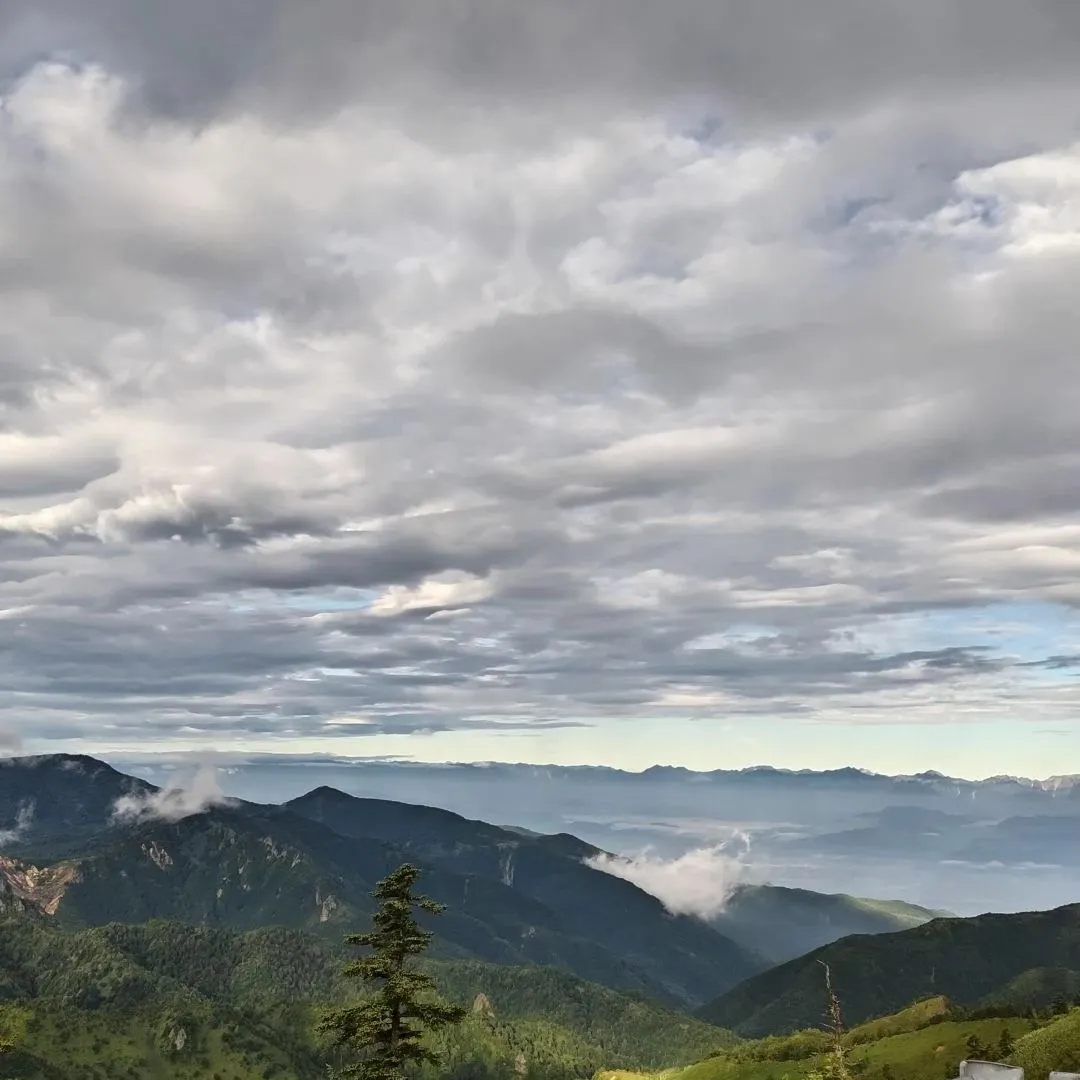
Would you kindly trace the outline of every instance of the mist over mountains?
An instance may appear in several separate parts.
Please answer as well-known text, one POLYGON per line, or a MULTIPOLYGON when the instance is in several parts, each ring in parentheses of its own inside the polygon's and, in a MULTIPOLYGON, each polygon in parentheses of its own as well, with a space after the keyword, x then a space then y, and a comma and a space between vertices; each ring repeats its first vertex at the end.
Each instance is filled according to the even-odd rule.
MULTIPOLYGON (((705 772, 659 766, 636 774, 609 768, 494 764, 431 765, 427 763, 267 757, 221 764, 216 776, 224 794, 254 801, 289 799, 324 784, 355 795, 435 805, 463 815, 544 832, 569 832, 607 851, 635 860, 632 872, 637 883, 675 882, 680 894, 668 893, 668 900, 684 910, 705 910, 741 883, 767 883, 814 890, 899 898, 917 905, 964 914, 1046 908, 1074 901, 1080 893, 1080 869, 1075 840, 1080 819, 1080 779, 1070 776, 1039 780, 1003 776, 974 782, 927 771, 913 776, 886 776, 852 768, 819 772, 766 768, 705 772)), ((148 780, 164 784, 175 766, 168 762, 128 759, 122 768, 148 780)))
POLYGON ((848 934, 892 932, 925 923, 941 913, 891 899, 887 902, 715 878, 724 854, 703 851, 672 859, 619 855, 562 830, 546 832, 465 817, 440 807, 352 795, 324 784, 281 803, 246 801, 224 793, 206 762, 189 773, 190 786, 152 784, 90 757, 54 755, 7 760, 0 770, 0 818, 17 822, 0 854, 0 910, 76 928, 164 919, 241 931, 271 924, 335 939, 369 915, 372 885, 404 859, 423 867, 427 888, 450 909, 440 924, 439 950, 447 957, 499 963, 550 964, 614 989, 642 993, 671 1004, 700 1004, 743 979, 848 934))

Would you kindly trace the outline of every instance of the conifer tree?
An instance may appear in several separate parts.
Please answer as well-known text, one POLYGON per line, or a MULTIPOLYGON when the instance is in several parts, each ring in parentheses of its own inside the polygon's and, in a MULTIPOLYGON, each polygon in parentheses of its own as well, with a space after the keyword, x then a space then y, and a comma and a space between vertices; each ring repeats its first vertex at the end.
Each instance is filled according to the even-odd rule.
POLYGON ((427 949, 433 934, 421 927, 413 916, 414 909, 431 914, 441 913, 446 907, 412 891, 420 872, 415 866, 404 864, 378 883, 372 895, 378 904, 370 932, 346 935, 346 943, 371 949, 370 954, 348 963, 342 974, 374 987, 355 1003, 326 1013, 318 1028, 331 1034, 333 1045, 349 1047, 360 1059, 337 1073, 341 1080, 404 1080, 409 1067, 437 1060, 422 1041, 424 1034, 463 1021, 466 1012, 439 999, 432 978, 410 966, 410 961, 427 949))
POLYGON ((1003 1028, 1000 1035, 997 1048, 998 1055, 1002 1060, 1008 1057, 1013 1053, 1014 1047, 1014 1043, 1012 1035, 1007 1028, 1003 1028))

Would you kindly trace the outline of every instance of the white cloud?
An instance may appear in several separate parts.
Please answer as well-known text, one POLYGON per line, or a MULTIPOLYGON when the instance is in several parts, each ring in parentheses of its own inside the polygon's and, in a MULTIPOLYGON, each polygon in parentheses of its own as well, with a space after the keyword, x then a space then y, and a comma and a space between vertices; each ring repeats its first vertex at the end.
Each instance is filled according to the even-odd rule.
POLYGON ((414 588, 392 586, 373 601, 367 609, 374 616, 391 616, 413 611, 433 613, 469 607, 490 598, 494 592, 493 583, 467 574, 449 573, 427 579, 414 588))
POLYGON ((0 828, 0 846, 6 846, 19 843, 23 840, 32 825, 36 806, 30 801, 19 806, 15 821, 11 828, 0 828))
POLYGON ((484 725, 694 715, 704 722, 758 724, 793 711, 820 720, 938 722, 944 702, 957 714, 1066 720, 1076 708, 1071 681, 1041 673, 1036 709, 1031 671, 961 649, 929 659, 889 653, 890 621, 912 611, 997 602, 1077 602, 1076 409, 1077 155, 1071 110, 1078 66, 1067 32, 1001 2, 963 26, 920 3, 853 19, 841 0, 817 12, 818 36, 779 0, 741 8, 679 0, 677 20, 636 2, 606 15, 604 56, 580 53, 599 17, 592 8, 544 4, 507 23, 494 5, 473 4, 467 31, 440 7, 366 26, 361 5, 240 7, 145 0, 157 17, 52 0, 33 19, 6 5, 0 70, 0 511, 1 715, 16 715, 35 746, 295 744, 484 725), (740 637, 750 611, 760 635, 740 637), (366 603, 328 603, 344 590, 366 603))
POLYGON ((746 880, 748 866, 742 857, 734 856, 725 845, 695 849, 672 858, 664 858, 647 853, 633 858, 604 854, 586 859, 586 864, 593 868, 628 881, 659 899, 671 913, 693 915, 709 920, 721 914, 735 889, 746 880))
POLYGON ((113 820, 128 823, 135 823, 147 820, 158 820, 173 822, 201 813, 215 806, 227 805, 231 802, 222 792, 218 778, 217 769, 212 758, 204 758, 191 770, 178 769, 164 787, 152 792, 123 796, 117 800, 113 808, 113 820))

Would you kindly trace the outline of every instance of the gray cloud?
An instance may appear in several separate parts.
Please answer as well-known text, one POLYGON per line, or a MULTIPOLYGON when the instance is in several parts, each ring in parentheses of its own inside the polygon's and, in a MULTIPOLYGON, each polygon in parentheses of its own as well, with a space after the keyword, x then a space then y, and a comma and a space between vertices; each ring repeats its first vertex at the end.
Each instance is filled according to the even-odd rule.
POLYGON ((878 5, 873 12, 836 0, 808 14, 791 2, 568 5, 291 3, 9 2, 0 9, 0 552, 0 710, 27 740, 87 744, 329 741, 379 733, 540 731, 627 716, 935 722, 948 707, 958 716, 1070 717, 1076 701, 1064 662, 1080 644, 1064 627, 1079 602, 1080 524, 1070 482, 1080 457, 1074 353, 1080 268, 1080 155, 1073 128, 1080 21, 1069 4, 878 5), (1034 604, 1055 605, 1057 628, 1022 648, 1034 604), (987 605, 1027 611, 1027 629, 986 629, 987 605))
POLYGON ((812 25, 794 0, 768 0, 749 9, 739 3, 678 0, 661 10, 642 1, 593 0, 584 6, 561 0, 536 8, 513 8, 488 0, 417 4, 404 8, 331 0, 310 3, 194 0, 181 9, 131 0, 100 0, 89 9, 77 0, 9 1, 4 7, 4 39, 12 60, 46 50, 89 51, 120 71, 140 77, 144 102, 159 112, 208 120, 225 111, 258 105, 302 118, 363 95, 428 102, 451 90, 466 103, 577 101, 655 103, 685 93, 720 93, 734 108, 800 123, 867 101, 918 93, 932 98, 1032 79, 1073 78, 1080 20, 1071 4, 1042 0, 1019 11, 1005 0, 891 3, 869 10, 851 0, 822 3, 812 25))

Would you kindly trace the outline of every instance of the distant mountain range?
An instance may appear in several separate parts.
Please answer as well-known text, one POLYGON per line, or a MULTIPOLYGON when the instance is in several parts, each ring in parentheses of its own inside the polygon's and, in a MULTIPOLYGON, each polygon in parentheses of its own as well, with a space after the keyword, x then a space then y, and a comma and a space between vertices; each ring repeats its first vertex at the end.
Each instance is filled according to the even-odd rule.
MULTIPOLYGON (((631 856, 645 852, 671 859, 693 849, 722 847, 739 862, 743 881, 868 896, 900 896, 916 905, 966 914, 1059 906, 1080 896, 1080 861, 1073 838, 1080 823, 1080 782, 1074 775, 1038 780, 1007 776, 972 782, 928 772, 907 776, 886 776, 851 768, 816 772, 762 768, 701 772, 661 766, 633 774, 610 768, 515 765, 438 765, 374 760, 358 762, 265 757, 229 764, 220 776, 227 793, 256 802, 294 798, 323 785, 359 796, 438 806, 466 816, 543 833, 570 833, 601 849, 631 856)), ((126 768, 147 780, 162 783, 169 770, 158 762, 132 763, 126 768)))
POLYGON ((699 1002, 768 965, 766 960, 693 917, 671 915, 658 900, 630 883, 586 866, 582 859, 599 851, 571 836, 529 836, 426 807, 353 798, 324 788, 284 806, 249 804, 214 806, 176 821, 150 819, 127 824, 113 820, 115 801, 155 792, 91 758, 59 758, 9 763, 0 777, 0 808, 23 819, 21 843, 0 857, 0 879, 9 909, 37 908, 62 926, 89 926, 163 918, 241 930, 270 925, 307 929, 334 938, 367 919, 374 882, 407 858, 425 869, 425 888, 450 908, 438 924, 441 953, 503 963, 549 963, 596 982, 675 1003, 699 1002), (32 798, 33 816, 23 813, 32 798))
POLYGON ((844 934, 895 931, 935 915, 920 908, 765 886, 741 886, 711 924, 690 916, 671 914, 656 898, 630 882, 585 864, 601 850, 569 834, 544 835, 485 823, 429 806, 355 797, 323 786, 281 805, 232 802, 168 821, 191 807, 169 802, 160 789, 89 757, 55 756, 9 760, 0 770, 0 816, 17 823, 0 849, 0 905, 10 912, 38 911, 62 927, 167 919, 240 930, 272 925, 303 929, 334 939, 369 916, 371 887, 393 866, 408 858, 425 869, 425 887, 450 908, 439 924, 438 948, 444 956, 511 964, 549 964, 618 990, 639 992, 672 1004, 700 1004, 752 974, 844 934), (116 807, 143 811, 117 820, 116 807))
MULTIPOLYGON (((318 783, 350 790, 361 784, 369 794, 385 797, 395 788, 400 798, 422 784, 441 806, 446 797, 470 797, 478 801, 508 782, 525 789, 527 809, 531 812, 529 793, 534 789, 598 784, 607 794, 614 788, 656 789, 676 784, 690 799, 691 807, 706 796, 700 788, 747 792, 770 791, 779 785, 789 792, 842 790, 876 798, 884 805, 914 798, 921 802, 965 800, 978 803, 1012 800, 1016 807, 1033 808, 1080 802, 1080 774, 1036 779, 1004 775, 978 780, 951 777, 936 771, 891 775, 850 767, 825 770, 793 770, 768 766, 704 771, 657 765, 636 773, 606 766, 487 763, 433 763, 378 759, 279 758, 269 754, 229 765, 232 792, 247 799, 265 799, 272 787, 290 798, 318 783)), ((124 766, 141 776, 171 766, 130 758, 124 766)))
MULTIPOLYGON (((424 889, 445 903, 430 962, 446 992, 474 1004, 473 1018, 447 1053, 467 1074, 475 1057, 503 1061, 508 1076, 520 1055, 548 1062, 543 1075, 564 1080, 610 1061, 640 1067, 687 1061, 736 1035, 754 1037, 818 1026, 825 1007, 823 965, 828 965, 850 1024, 902 1010, 917 999, 943 994, 960 1007, 1024 1010, 1080 993, 1080 903, 1040 912, 957 918, 917 905, 771 885, 739 884, 708 919, 671 913, 656 897, 608 868, 611 854, 573 835, 484 822, 431 806, 351 795, 323 784, 279 804, 225 800, 209 791, 169 792, 90 757, 56 755, 6 761, 0 768, 0 921, 0 1027, 32 1016, 35 1075, 52 1079, 49 1045, 88 1031, 87 1061, 106 1048, 134 1047, 131 1067, 174 1076, 165 1060, 190 1038, 206 1061, 227 1063, 227 1075, 249 1080, 248 1061, 272 1062, 285 1075, 316 1076, 323 1060, 310 1038, 310 1006, 340 995, 341 935, 368 922, 374 883, 406 859, 422 867, 424 889), (697 1009, 696 1018, 679 1017, 672 1009, 697 1009)), ((933 834, 957 817, 977 827, 979 816, 951 814, 934 804, 861 810, 833 834, 848 851, 894 833, 933 834)), ((1035 845, 1051 821, 1069 823, 1068 815, 1041 814, 1002 819, 999 824, 1035 845)))

